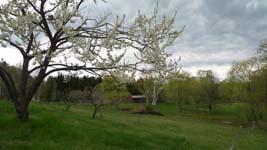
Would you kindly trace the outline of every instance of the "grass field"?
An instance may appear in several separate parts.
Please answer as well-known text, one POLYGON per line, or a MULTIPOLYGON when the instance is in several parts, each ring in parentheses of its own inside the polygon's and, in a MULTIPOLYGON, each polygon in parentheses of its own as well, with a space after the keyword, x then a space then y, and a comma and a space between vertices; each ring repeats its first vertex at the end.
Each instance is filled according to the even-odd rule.
MULTIPOLYGON (((235 116, 229 119, 236 120, 239 112, 234 109, 227 112, 223 112, 223 107, 218 107, 214 110, 217 114, 208 116, 203 112, 189 113, 180 111, 176 106, 168 104, 159 104, 158 110, 165 116, 155 116, 145 115, 141 116, 141 123, 137 127, 137 116, 124 111, 117 111, 111 106, 105 108, 103 116, 96 119, 91 119, 91 115, 92 109, 88 106, 76 105, 71 107, 69 112, 64 111, 64 106, 59 104, 50 104, 32 103, 30 107, 30 120, 27 122, 16 122, 13 105, 5 101, 0 101, 0 149, 6 150, 13 149, 31 149, 38 150, 53 149, 57 150, 61 149, 68 150, 84 149, 95 150, 123 150, 125 149, 140 150, 144 149, 149 150, 180 150, 224 150, 229 149, 233 138, 239 127, 220 123, 230 116, 235 116)), ((257 129, 253 130, 246 128, 242 128, 240 134, 240 138, 236 145, 236 150, 267 150, 267 131, 257 129)), ((134 105, 130 104, 124 104, 124 107, 138 107, 138 104, 134 105)))

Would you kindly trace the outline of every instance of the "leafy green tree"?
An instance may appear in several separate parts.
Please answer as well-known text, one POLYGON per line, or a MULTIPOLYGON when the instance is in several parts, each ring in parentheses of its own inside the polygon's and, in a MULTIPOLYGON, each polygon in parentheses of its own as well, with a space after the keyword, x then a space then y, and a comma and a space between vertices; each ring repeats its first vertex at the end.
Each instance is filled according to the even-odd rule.
POLYGON ((115 79, 115 78, 111 76, 107 76, 106 78, 105 76, 101 84, 101 85, 105 99, 114 103, 115 103, 116 109, 119 109, 119 103, 121 100, 122 99, 129 96, 129 93, 127 89, 125 84, 123 84, 119 81, 115 79))
POLYGON ((202 95, 207 101, 209 114, 211 112, 212 108, 212 107, 215 103, 215 102, 218 98, 218 85, 219 81, 211 70, 199 70, 198 73, 197 73, 200 78, 200 80, 201 86, 203 90, 202 95))
POLYGON ((57 89, 57 85, 55 79, 56 78, 50 77, 49 77, 46 82, 43 82, 42 86, 40 88, 40 95, 39 97, 40 101, 50 102, 54 102, 56 98, 55 96, 56 94, 57 89))
POLYGON ((250 77, 250 85, 249 83, 250 89, 249 90, 251 97, 252 105, 258 105, 258 107, 265 106, 265 110, 267 110, 267 82, 266 69, 264 68, 260 68, 260 69, 253 71, 252 75, 250 77))
POLYGON ((146 97, 146 101, 147 105, 151 102, 152 102, 153 86, 153 80, 150 78, 141 78, 136 81, 139 88, 139 89, 144 96, 146 97))
POLYGON ((232 68, 229 75, 232 80, 240 82, 246 87, 245 94, 243 95, 247 96, 245 98, 246 102, 250 105, 251 109, 251 114, 253 121, 253 126, 256 124, 259 118, 263 118, 261 111, 261 108, 266 100, 267 84, 266 77, 265 64, 261 62, 263 59, 261 58, 253 57, 251 58, 238 63, 235 63, 232 68))
POLYGON ((218 92, 219 92, 219 96, 221 101, 230 102, 245 102, 248 94, 247 93, 247 87, 246 83, 239 81, 234 80, 230 78, 228 78, 221 82, 220 81, 218 92))
POLYGON ((85 95, 86 99, 87 99, 92 102, 91 103, 93 107, 93 109, 92 118, 96 118, 96 114, 101 111, 103 110, 101 110, 104 105, 104 93, 103 88, 101 84, 98 84, 97 86, 92 89, 90 89, 86 87, 84 91, 85 91, 85 95))
POLYGON ((267 90, 266 92, 267 88, 267 40, 265 39, 260 42, 259 49, 258 48, 259 52, 259 57, 261 66, 260 73, 262 77, 261 78, 262 82, 260 82, 266 85, 263 85, 263 86, 265 90, 264 89, 264 94, 262 94, 266 96, 264 96, 266 109, 267 111, 267 90))
POLYGON ((188 101, 192 100, 192 95, 193 87, 191 86, 193 81, 193 79, 191 78, 189 73, 184 72, 182 73, 176 74, 176 76, 170 80, 168 82, 164 87, 164 92, 168 101, 173 102, 180 104, 184 104, 190 102, 188 101))
POLYGON ((140 95, 143 93, 139 90, 141 89, 139 88, 136 80, 133 81, 128 83, 126 83, 126 85, 127 89, 131 95, 140 95))
POLYGON ((143 72, 143 75, 146 79, 144 83, 143 89, 143 93, 146 95, 147 99, 147 103, 148 105, 148 100, 150 97, 151 95, 152 99, 152 103, 151 103, 155 110, 155 108, 160 96, 163 92, 163 87, 166 82, 174 76, 177 72, 177 61, 180 61, 178 60, 172 59, 169 61, 163 58, 159 58, 154 54, 151 56, 153 57, 146 61, 150 62, 149 61, 155 62, 155 63, 151 65, 149 69, 145 72, 143 72))

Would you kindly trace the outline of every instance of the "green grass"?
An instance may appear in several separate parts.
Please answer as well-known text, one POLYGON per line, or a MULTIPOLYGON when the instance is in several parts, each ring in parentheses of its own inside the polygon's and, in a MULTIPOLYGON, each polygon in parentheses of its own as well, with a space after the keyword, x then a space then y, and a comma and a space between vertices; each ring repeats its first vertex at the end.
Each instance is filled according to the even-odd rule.
MULTIPOLYGON (((32 103, 30 107, 30 120, 27 122, 16 122, 13 105, 5 101, 0 101, 0 149, 6 150, 13 149, 31 149, 38 150, 53 149, 57 150, 61 149, 68 150, 78 149, 101 150, 123 150, 125 149, 140 150, 144 149, 149 150, 180 150, 220 150, 229 149, 232 139, 237 131, 238 127, 220 124, 219 122, 210 121, 206 119, 185 116, 178 111, 177 106, 166 104, 160 104, 157 109, 166 116, 142 116, 140 125, 136 126, 137 116, 121 111, 114 110, 114 107, 105 107, 103 118, 91 119, 91 115, 92 109, 88 106, 76 105, 71 107, 70 112, 64 111, 64 106, 59 104, 48 104, 32 103)), ((240 140, 237 143, 236 150, 267 150, 267 132, 262 130, 251 130, 245 127, 241 132, 240 140)), ((223 108, 218 108, 218 116, 223 108)), ((124 106, 134 106, 127 104, 123 104, 124 106)), ((222 112, 222 116, 226 115, 222 112)))
MULTIPOLYGON (((199 118, 208 120, 219 121, 229 121, 234 122, 237 124, 249 124, 252 119, 251 111, 252 111, 250 106, 248 104, 244 103, 221 103, 213 106, 210 114, 208 113, 208 109, 207 105, 203 104, 189 105, 184 105, 180 106, 178 105, 168 104, 160 105, 157 109, 164 113, 170 115, 179 115, 191 117, 195 118, 199 118)), ((257 110, 257 116, 260 112, 263 115, 265 120, 267 120, 267 112, 265 106, 257 110)))

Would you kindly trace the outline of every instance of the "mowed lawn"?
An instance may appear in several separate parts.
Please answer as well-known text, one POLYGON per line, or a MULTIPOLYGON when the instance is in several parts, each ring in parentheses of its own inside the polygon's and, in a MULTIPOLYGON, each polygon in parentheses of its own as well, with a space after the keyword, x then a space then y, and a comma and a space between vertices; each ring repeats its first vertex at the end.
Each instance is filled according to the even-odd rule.
MULTIPOLYGON (((161 116, 142 115, 140 119, 140 125, 137 125, 138 116, 124 111, 117 111, 111 106, 105 108, 102 118, 99 114, 97 119, 92 119, 91 114, 92 110, 89 106, 75 105, 71 107, 69 112, 64 111, 64 105, 56 104, 50 104, 32 103, 30 107, 30 120, 27 122, 16 122, 15 115, 13 106, 10 102, 0 101, 0 149, 7 150, 20 149, 46 150, 44 149, 67 150, 123 150, 127 149, 138 150, 146 149, 147 150, 158 150, 162 149, 171 150, 225 150, 229 149, 233 139, 239 127, 220 123, 220 121, 217 121, 184 115, 177 111, 173 111, 177 108, 171 105, 159 104, 158 110, 165 115, 161 116)), ((257 129, 252 131, 250 128, 242 128, 240 134, 240 138, 237 142, 236 147, 237 150, 267 150, 267 131, 257 129)))

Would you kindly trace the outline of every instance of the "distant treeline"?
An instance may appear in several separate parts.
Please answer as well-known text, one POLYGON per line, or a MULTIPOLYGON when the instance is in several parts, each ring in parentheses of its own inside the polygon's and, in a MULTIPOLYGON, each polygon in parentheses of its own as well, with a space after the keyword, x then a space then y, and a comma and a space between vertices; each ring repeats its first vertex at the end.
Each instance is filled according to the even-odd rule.
POLYGON ((46 102, 53 101, 60 101, 62 93, 68 93, 73 92, 79 95, 80 94, 81 95, 85 88, 89 89, 93 89, 97 84, 101 83, 102 79, 99 77, 90 77, 86 76, 80 77, 76 75, 67 75, 59 74, 58 76, 54 77, 50 76, 41 86, 39 91, 39 95, 37 96, 40 101, 48 101, 46 102))

